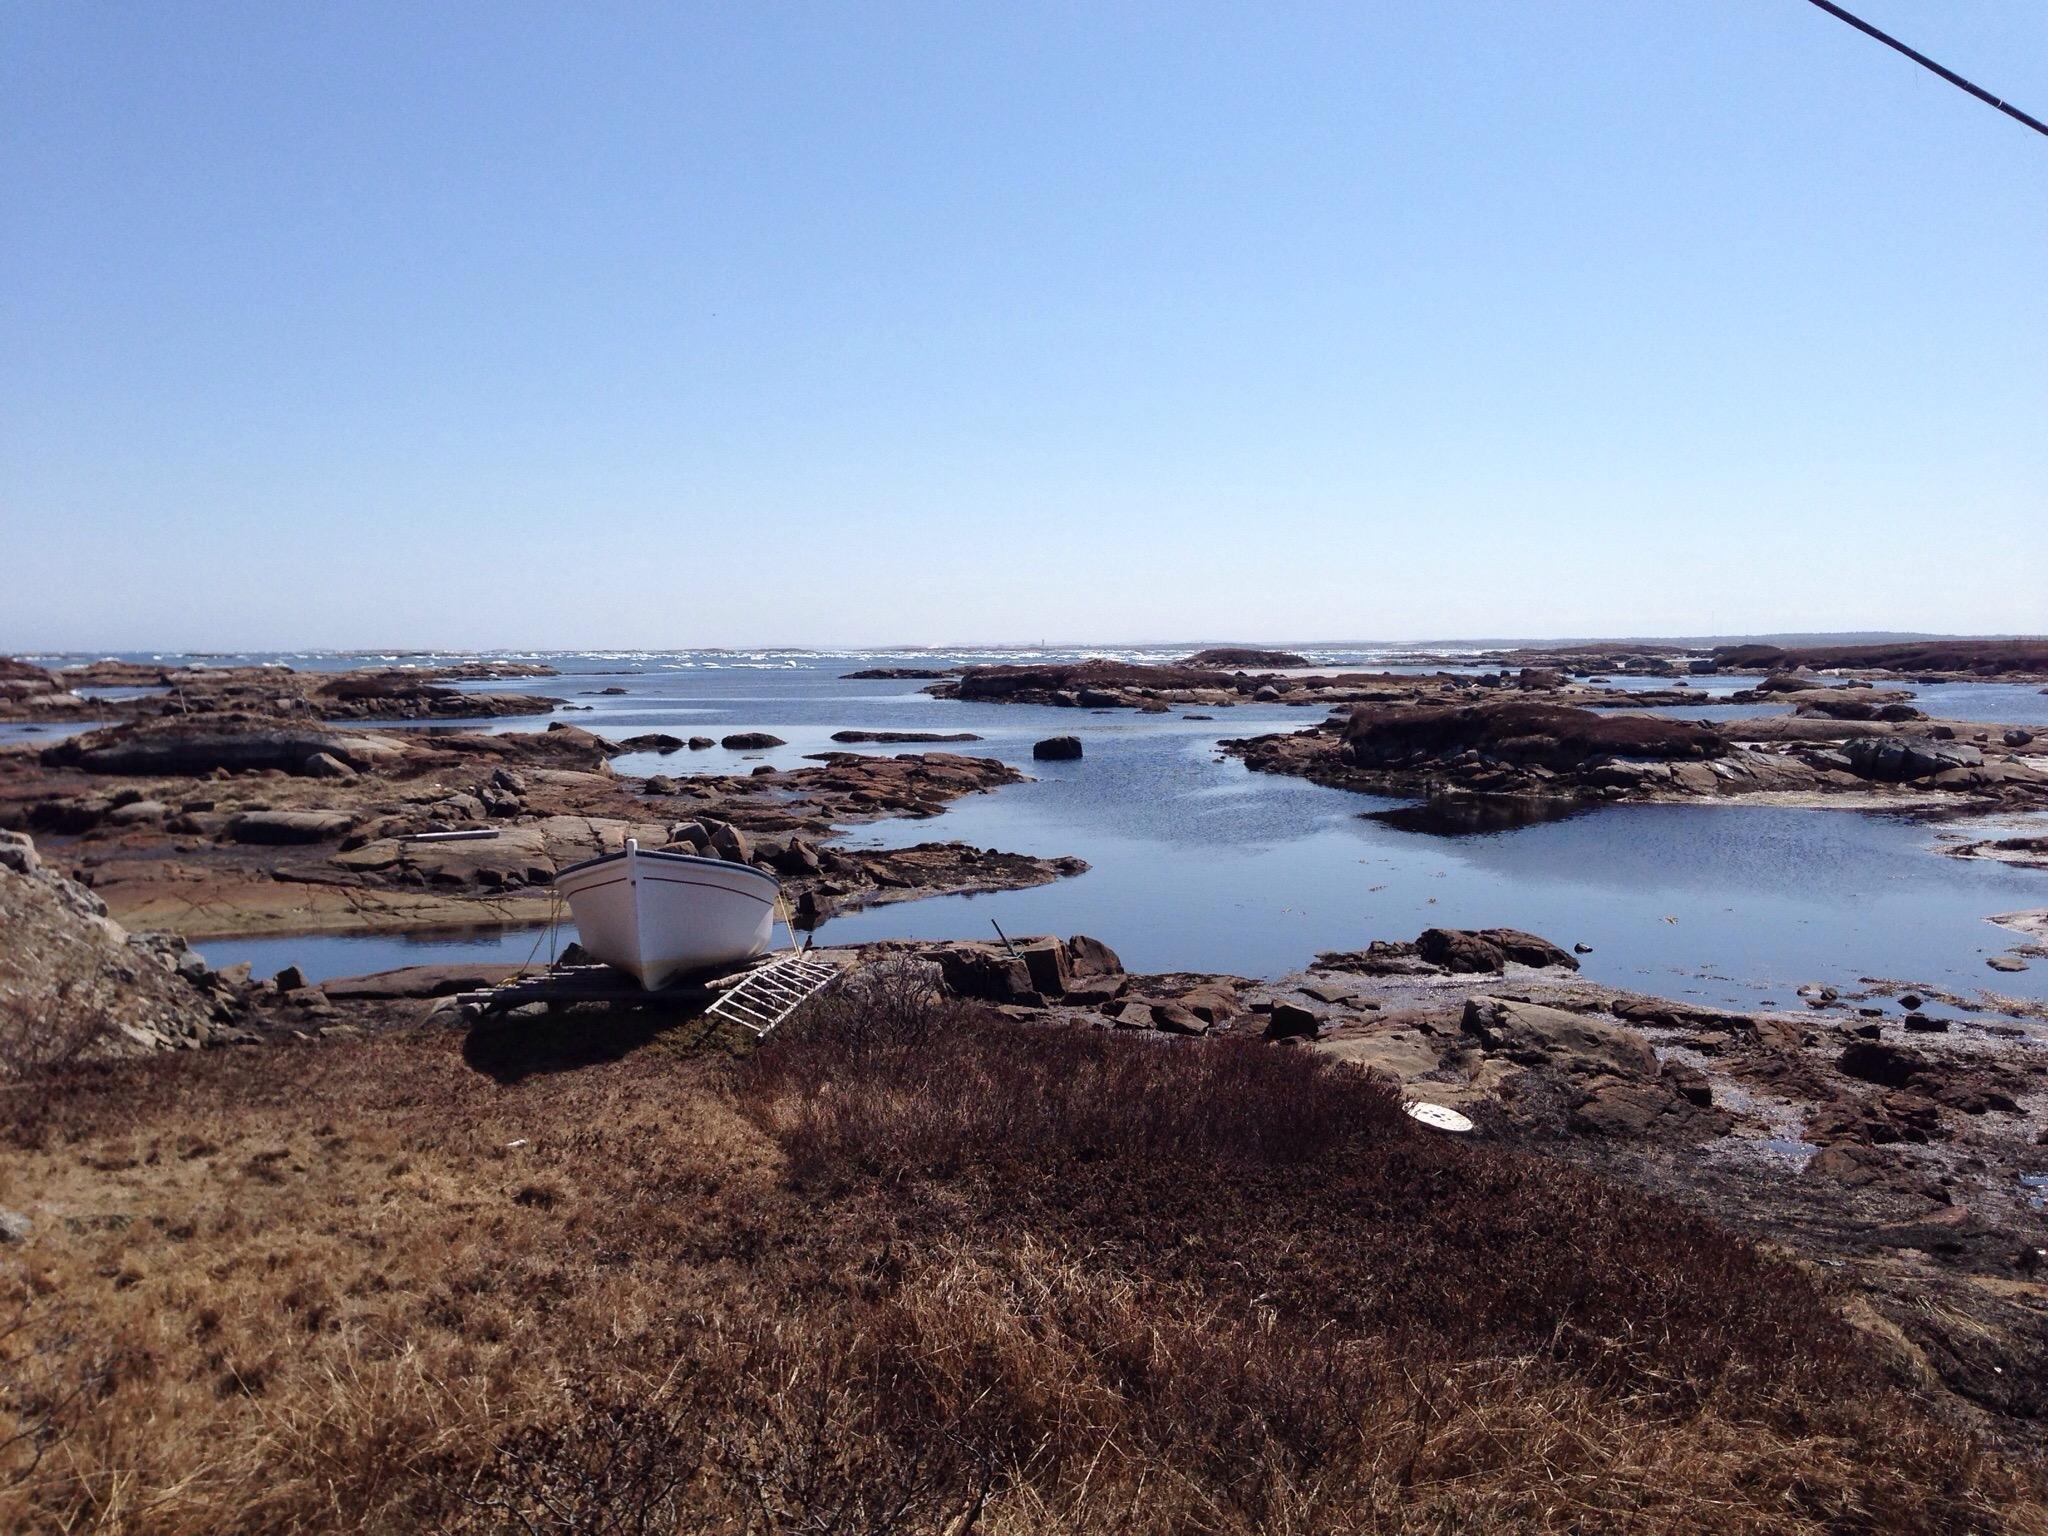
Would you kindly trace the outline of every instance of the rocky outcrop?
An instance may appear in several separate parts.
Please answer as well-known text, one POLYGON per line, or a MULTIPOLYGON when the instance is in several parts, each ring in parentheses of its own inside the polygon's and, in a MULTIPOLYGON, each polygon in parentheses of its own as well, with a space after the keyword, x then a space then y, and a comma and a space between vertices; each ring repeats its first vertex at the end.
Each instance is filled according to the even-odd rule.
POLYGON ((1424 931, 1416 940, 1416 952, 1421 961, 1449 972, 1485 972, 1499 974, 1510 964, 1541 968, 1555 967, 1575 971, 1580 967, 1577 959, 1558 945, 1525 931, 1508 928, 1465 930, 1434 928, 1424 931))
POLYGON ((1509 765, 1571 771, 1611 757, 1657 760, 1704 760, 1726 755, 1728 743, 1716 730, 1700 724, 1643 716, 1620 716, 1538 703, 1505 702, 1439 709, 1356 708, 1344 728, 1343 739, 1355 764, 1367 767, 1402 767, 1430 759, 1457 758, 1469 752, 1509 765))
POLYGON ((1703 1073, 1679 1063, 1661 1063, 1645 1036, 1632 1028, 1584 1014, 1510 999, 1474 996, 1466 1001, 1461 1029, 1486 1056, 1518 1066, 1542 1081, 1540 1092, 1517 1091, 1517 1100, 1561 1098, 1567 1109, 1567 1127, 1580 1133, 1610 1138, 1700 1140, 1724 1131, 1731 1117, 1712 1107, 1712 1089, 1703 1073))
MULTIPOLYGON (((65 833, 67 857, 123 917, 140 926, 177 926, 196 934, 349 931, 546 921, 553 870, 614 847, 628 834, 659 848, 672 824, 730 825, 746 859, 777 871, 801 922, 815 923, 835 910, 932 894, 1023 888, 1085 869, 1078 861, 1015 855, 950 842, 851 852, 826 845, 835 827, 886 817, 934 818, 954 799, 1023 779, 1003 762, 948 752, 832 753, 775 773, 632 778, 612 773, 609 760, 627 747, 558 721, 543 732, 484 733, 353 732, 263 716, 213 716, 125 724, 39 755, 0 753, 0 825, 65 833), (475 842, 416 842, 415 834, 458 830, 494 833, 475 842)), ((664 736, 642 744, 654 751, 677 740, 664 736)))
POLYGON ((1228 705, 1255 691, 1255 681, 1219 669, 1134 663, 1095 659, 1081 662, 964 667, 956 679, 937 683, 926 690, 936 696, 988 702, 1036 703, 1068 708, 1164 710, 1171 705, 1228 705))
POLYGON ((446 685, 447 676, 499 676, 495 671, 479 674, 462 670, 389 669, 348 671, 316 685, 310 695, 319 712, 331 718, 378 720, 442 718, 482 718, 549 713, 564 700, 532 694, 472 691, 446 685))
POLYGON ((1850 770, 1867 779, 1885 783, 1901 783, 1930 778, 1953 769, 1977 769, 1984 766, 1984 754, 1975 747, 1959 742, 1893 736, 1855 740, 1846 744, 1841 750, 1850 770))
POLYGON ((1999 754, 1991 745, 1996 728, 1886 719, 1887 705, 1869 719, 1840 719, 1817 713, 1703 723, 1502 699, 1447 706, 1365 706, 1308 730, 1219 743, 1255 770, 1303 776, 1323 784, 1375 794, 1417 797, 1450 807, 1491 797, 1505 802, 1572 806, 1598 801, 1763 795, 1871 794, 1895 790, 1959 794, 2010 805, 2048 803, 2048 762, 2024 745, 1999 754))
POLYGON ((1304 668, 1311 665, 1309 658, 1289 651, 1246 647, 1221 646, 1204 649, 1181 659, 1178 666, 1203 669, 1281 669, 1304 668))
POLYGON ((1716 647, 1712 654, 1717 666, 1727 671, 1786 670, 1795 667, 1825 670, 1883 671, 1910 674, 1954 673, 1981 676, 2048 677, 2048 639, 1942 640, 1789 647, 1761 644, 1716 647))
POLYGON ((43 750, 43 761, 96 774, 172 776, 273 769, 288 773, 306 772, 316 758, 329 758, 357 771, 405 756, 405 746, 362 733, 338 731, 309 722, 285 722, 259 716, 230 714, 189 719, 175 718, 121 725, 81 735, 43 750))
POLYGON ((232 1014, 232 1001, 181 940, 165 936, 133 936, 107 916, 105 903, 88 889, 43 866, 32 840, 18 833, 0 832, 0 1019, 0 1078, 26 1076, 71 1060, 197 1047, 211 1042, 232 1014))
POLYGON ((1033 759, 1044 761, 1056 761, 1079 760, 1083 755, 1083 747, 1079 738, 1072 736, 1058 736, 1037 741, 1033 747, 1033 759))
POLYGON ((1658 1071, 1657 1059, 1646 1039, 1635 1030, 1589 1016, 1525 1002, 1487 997, 1473 997, 1466 1002, 1461 1028, 1483 1049, 1525 1067, 1542 1067, 1577 1074, 1648 1078, 1658 1071))
POLYGON ((438 666, 361 668, 340 672, 299 672, 284 666, 175 666, 108 659, 49 672, 14 662, 15 680, 0 677, 0 719, 74 719, 87 709, 95 716, 140 719, 251 713, 274 718, 372 720, 451 719, 546 713, 564 701, 536 694, 472 691, 448 686, 453 682, 554 675, 553 667, 531 662, 483 661, 438 666), (84 699, 72 689, 147 689, 118 699, 84 699))
POLYGON ((1079 935, 1065 941, 1051 936, 1031 936, 996 944, 968 940, 927 949, 923 956, 938 967, 944 988, 956 996, 987 1002, 1037 1008, 1061 1001, 1108 1004, 1123 990, 1123 968, 1114 951, 1097 940, 1079 935))
POLYGON ((1510 965, 1578 971, 1580 963, 1574 955, 1543 937, 1507 927, 1472 930, 1431 928, 1411 942, 1374 941, 1363 951, 1321 953, 1316 958, 1312 970, 1384 976, 1435 974, 1502 974, 1510 965))

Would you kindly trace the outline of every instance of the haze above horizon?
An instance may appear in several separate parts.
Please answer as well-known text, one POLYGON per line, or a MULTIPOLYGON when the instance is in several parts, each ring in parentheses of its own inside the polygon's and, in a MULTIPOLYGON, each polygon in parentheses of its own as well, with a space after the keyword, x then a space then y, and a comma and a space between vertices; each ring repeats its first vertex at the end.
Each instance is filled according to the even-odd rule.
MULTIPOLYGON (((0 16, 0 651, 443 648, 965 644, 1057 634, 1688 636, 1840 631, 2048 632, 2048 143, 1798 0, 1687 8, 1456 0, 1438 7, 692 8, 191 5, 177 10, 19 3, 0 16)), ((1858 13, 2025 108, 2048 112, 2048 12, 2023 0, 1859 0, 1858 13)))

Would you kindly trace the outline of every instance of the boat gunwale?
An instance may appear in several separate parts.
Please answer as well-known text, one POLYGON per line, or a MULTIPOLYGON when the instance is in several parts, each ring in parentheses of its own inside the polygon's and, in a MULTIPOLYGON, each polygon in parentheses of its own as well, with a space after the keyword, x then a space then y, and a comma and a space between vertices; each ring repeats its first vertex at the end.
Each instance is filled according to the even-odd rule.
POLYGON ((781 883, 776 877, 749 865, 715 857, 682 854, 653 849, 635 848, 595 856, 564 867, 555 872, 554 883, 559 885, 563 878, 627 859, 632 856, 680 864, 708 866, 753 877, 766 883, 779 892, 781 883))

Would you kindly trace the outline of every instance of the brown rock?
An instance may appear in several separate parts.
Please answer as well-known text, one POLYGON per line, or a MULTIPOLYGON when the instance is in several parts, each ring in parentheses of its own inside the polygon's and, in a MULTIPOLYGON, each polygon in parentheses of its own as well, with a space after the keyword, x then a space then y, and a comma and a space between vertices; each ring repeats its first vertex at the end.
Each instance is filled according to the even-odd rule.
POLYGON ((1241 1015, 1242 1009, 1233 991, 1219 983, 1209 983, 1191 990, 1179 1000, 1182 1005, 1210 1026, 1226 1023, 1241 1015))
POLYGON ((1211 1027, 1210 1021, 1200 1017, 1180 1003, 1163 1001, 1153 1004, 1152 1015, 1154 1026, 1164 1032, 1188 1036, 1206 1035, 1211 1027))
POLYGON ((1086 935, 1073 935, 1067 941, 1067 953, 1070 975, 1075 978, 1085 978, 1122 975, 1125 968, 1115 951, 1101 941, 1086 935))
POLYGON ((1629 1078, 1652 1078, 1658 1073, 1658 1060, 1646 1039, 1631 1029, 1553 1008, 1506 999, 1475 997, 1467 999, 1462 1020, 1462 1031, 1490 1053, 1502 1055, 1522 1066, 1544 1067, 1582 1075, 1606 1074, 1629 1078))
POLYGON ((353 827, 356 818, 346 813, 337 811, 247 811, 236 815, 228 822, 227 833, 233 841, 246 844, 285 845, 309 844, 337 840, 353 827))
POLYGON ((1297 1004, 1281 1001, 1273 1007, 1263 1036, 1270 1041, 1296 1038, 1313 1039, 1319 1037, 1321 1030, 1321 1020, 1314 1012, 1297 1004))

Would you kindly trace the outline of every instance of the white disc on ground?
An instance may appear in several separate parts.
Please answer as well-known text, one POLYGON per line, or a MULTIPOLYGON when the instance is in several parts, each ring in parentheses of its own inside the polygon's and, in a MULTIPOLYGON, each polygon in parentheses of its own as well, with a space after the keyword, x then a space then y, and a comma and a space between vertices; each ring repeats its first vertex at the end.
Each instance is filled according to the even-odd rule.
POLYGON ((1459 1133, 1471 1132, 1474 1128, 1473 1122, 1463 1114, 1444 1106, 1418 1101, 1410 1101, 1404 1105, 1405 1112, 1412 1118, 1425 1125, 1437 1130, 1459 1133))

